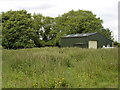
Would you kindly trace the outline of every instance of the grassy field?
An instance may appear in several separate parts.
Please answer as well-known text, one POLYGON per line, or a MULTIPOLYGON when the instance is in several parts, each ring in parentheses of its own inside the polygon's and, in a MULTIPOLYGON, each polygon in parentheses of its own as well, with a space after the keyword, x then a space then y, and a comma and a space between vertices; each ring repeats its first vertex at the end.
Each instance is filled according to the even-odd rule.
POLYGON ((45 47, 47 48, 35 48, 31 49, 11 50, 2 50, 3 68, 2 87, 5 88, 117 88, 118 86, 118 53, 117 48, 107 49, 91 49, 71 48, 61 48, 53 47, 55 48, 49 47, 45 47))

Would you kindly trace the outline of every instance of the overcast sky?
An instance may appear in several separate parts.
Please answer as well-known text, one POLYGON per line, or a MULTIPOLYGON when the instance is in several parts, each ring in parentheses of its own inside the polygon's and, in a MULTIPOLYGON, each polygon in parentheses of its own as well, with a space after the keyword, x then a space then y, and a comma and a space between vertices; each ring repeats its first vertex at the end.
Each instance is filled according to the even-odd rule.
POLYGON ((118 40, 118 4, 119 0, 0 0, 0 12, 5 12, 9 10, 19 10, 24 9, 28 11, 30 13, 40 13, 45 16, 57 17, 58 15, 62 15, 63 13, 67 13, 69 11, 73 9, 74 10, 78 10, 80 9, 85 10, 89 10, 91 11, 99 17, 104 21, 103 26, 106 28, 108 28, 113 32, 115 40, 118 40))

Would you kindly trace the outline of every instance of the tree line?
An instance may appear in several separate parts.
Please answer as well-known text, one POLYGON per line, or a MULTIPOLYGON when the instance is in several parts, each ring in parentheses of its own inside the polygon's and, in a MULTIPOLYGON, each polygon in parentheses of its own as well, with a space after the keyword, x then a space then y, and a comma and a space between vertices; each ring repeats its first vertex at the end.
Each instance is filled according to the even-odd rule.
POLYGON ((15 11, 9 10, 11 11, 3 12, 2 13, 2 21, 0 25, 2 24, 2 44, 3 48, 7 49, 11 49, 30 48, 35 47, 54 46, 60 46, 60 37, 63 36, 70 34, 85 33, 98 32, 102 34, 108 38, 109 39, 113 40, 113 38, 111 34, 111 32, 108 28, 104 28, 102 24, 103 24, 103 20, 102 20, 90 11, 82 10, 80 10, 76 11, 72 10, 67 13, 62 14, 64 15, 59 15, 58 17, 54 17, 44 16, 42 14, 38 14, 34 13, 34 14, 29 13, 25 10, 21 10, 15 11))

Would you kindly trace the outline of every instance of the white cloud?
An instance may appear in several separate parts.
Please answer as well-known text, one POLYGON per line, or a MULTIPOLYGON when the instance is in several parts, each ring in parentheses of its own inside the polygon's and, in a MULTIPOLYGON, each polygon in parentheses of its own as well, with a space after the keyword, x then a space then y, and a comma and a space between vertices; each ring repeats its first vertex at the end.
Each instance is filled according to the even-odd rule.
POLYGON ((0 11, 3 12, 1 11, 6 11, 11 10, 9 9, 16 10, 25 9, 31 13, 40 13, 46 16, 50 16, 55 17, 62 14, 67 12, 71 10, 71 9, 76 10, 81 9, 85 10, 89 10, 93 12, 95 14, 102 19, 103 19, 105 28, 109 28, 114 32, 115 36, 118 35, 118 1, 120 0, 1 0, 0 3, 0 11))

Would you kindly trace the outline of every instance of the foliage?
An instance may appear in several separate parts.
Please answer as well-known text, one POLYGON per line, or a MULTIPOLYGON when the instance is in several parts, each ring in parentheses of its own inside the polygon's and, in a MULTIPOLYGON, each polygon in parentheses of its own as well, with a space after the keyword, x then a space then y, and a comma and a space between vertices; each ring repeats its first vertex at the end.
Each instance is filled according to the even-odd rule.
POLYGON ((100 33, 109 39, 113 41, 114 39, 112 35, 112 30, 111 32, 109 28, 104 29, 103 27, 103 29, 98 32, 100 33))
POLYGON ((30 36, 31 36, 32 32, 33 32, 31 28, 32 28, 32 25, 31 14, 27 13, 27 11, 25 10, 20 10, 18 11, 9 11, 5 13, 3 11, 2 16, 2 21, 3 25, 2 34, 3 35, 2 44, 3 47, 9 49, 15 49, 20 48, 33 47, 35 46, 30 36))
POLYGON ((62 34, 59 36, 58 37, 69 34, 83 33, 98 32, 102 34, 107 37, 107 38, 112 39, 111 35, 111 31, 107 28, 108 29, 104 29, 104 27, 102 25, 103 21, 98 17, 98 19, 95 14, 94 14, 90 11, 80 10, 76 11, 72 10, 67 13, 64 13, 64 14, 56 18, 56 27, 55 25, 56 31, 57 31, 62 34))
POLYGON ((120 43, 119 43, 116 41, 114 41, 114 46, 116 47, 120 47, 120 43))
POLYGON ((76 11, 72 10, 67 13, 65 13, 62 15, 55 18, 41 15, 42 14, 34 14, 32 15, 25 10, 21 10, 17 11, 13 11, 3 12, 3 17, 2 21, 3 25, 3 36, 2 45, 4 48, 11 49, 25 48, 34 47, 53 46, 60 46, 60 37, 69 34, 83 33, 94 32, 98 32, 102 34, 108 38, 109 39, 113 39, 113 37, 111 35, 111 31, 107 28, 105 29, 102 25, 103 21, 98 17, 90 11, 80 10, 76 11))
POLYGON ((33 33, 33 38, 32 38, 36 46, 39 47, 44 46, 44 41, 39 38, 42 38, 41 35, 40 31, 41 33, 41 29, 43 25, 42 20, 43 20, 43 16, 40 14, 36 15, 35 13, 32 17, 32 22, 33 20, 32 27, 34 32, 33 33))
MULTIPOLYGON (((45 43, 43 44, 50 46, 48 45, 52 45, 55 43, 51 43, 54 37, 55 37, 53 32, 54 22, 54 18, 50 17, 45 17, 40 14, 34 14, 33 17, 33 28, 36 32, 35 36, 38 37, 39 41, 40 39, 45 43)), ((37 42, 38 43, 39 43, 38 39, 37 42)))
POLYGON ((58 48, 54 47, 54 48, 47 47, 45 48, 35 48, 31 49, 11 50, 7 50, 3 49, 2 54, 3 54, 2 58, 3 58, 2 83, 3 88, 117 88, 118 86, 118 52, 117 48, 105 49, 91 49, 71 48, 58 48))
POLYGON ((72 10, 67 13, 64 13, 64 14, 56 18, 58 19, 57 22, 58 26, 59 24, 59 29, 66 32, 67 34, 76 33, 81 33, 92 32, 100 30, 100 29, 104 27, 102 27, 102 23, 103 21, 99 19, 101 18, 96 18, 96 14, 95 16, 91 11, 80 10, 76 11, 72 10))

